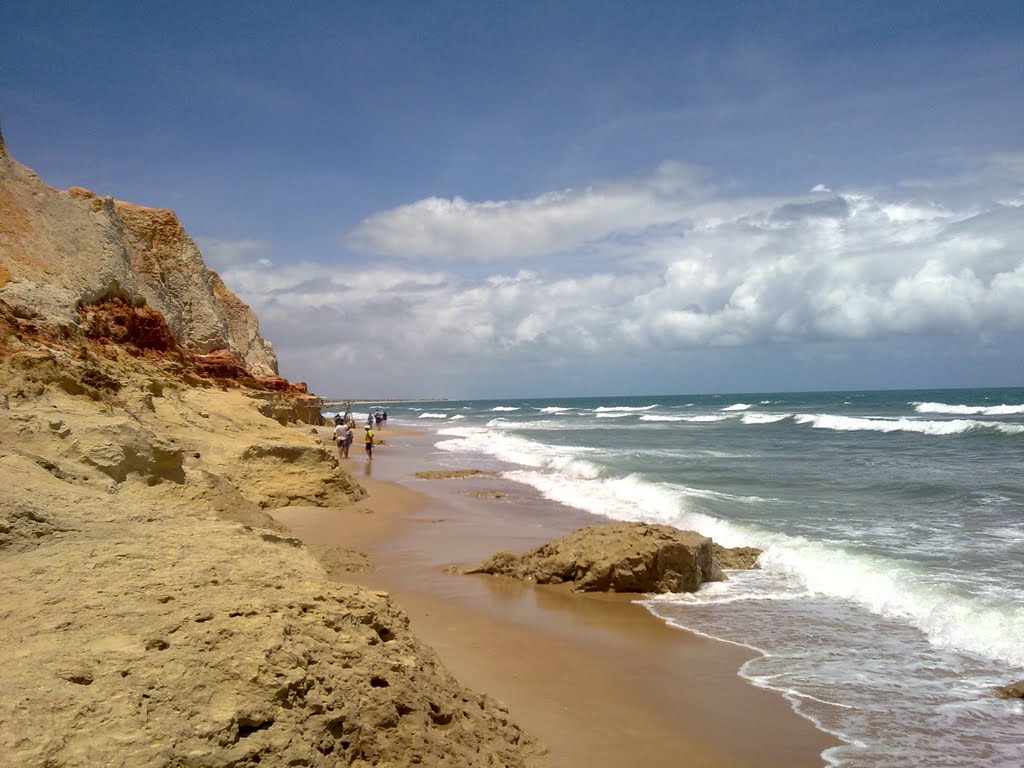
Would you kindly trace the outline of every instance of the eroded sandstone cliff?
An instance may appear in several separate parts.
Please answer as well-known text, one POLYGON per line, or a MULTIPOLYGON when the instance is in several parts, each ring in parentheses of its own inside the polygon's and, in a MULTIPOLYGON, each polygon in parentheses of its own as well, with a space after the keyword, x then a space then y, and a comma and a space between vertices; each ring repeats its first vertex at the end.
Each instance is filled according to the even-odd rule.
POLYGON ((53 189, 11 156, 0 135, 0 297, 16 315, 58 334, 76 325, 80 309, 109 300, 121 300, 131 307, 148 307, 162 315, 174 339, 184 349, 201 355, 222 350, 234 355, 249 372, 259 376, 276 376, 277 360, 270 343, 260 336, 256 314, 226 287, 218 275, 206 266, 196 245, 172 211, 133 205, 75 187, 62 191, 53 189))
POLYGON ((258 334, 255 317, 204 264, 172 212, 140 208, 76 190, 58 193, 0 150, 0 584, 0 764, 24 766, 526 766, 537 750, 495 701, 464 689, 410 631, 407 618, 386 594, 331 582, 308 550, 276 528, 267 510, 290 505, 364 505, 365 490, 339 467, 326 431, 302 422, 318 421, 319 399, 275 375, 274 353, 258 334))

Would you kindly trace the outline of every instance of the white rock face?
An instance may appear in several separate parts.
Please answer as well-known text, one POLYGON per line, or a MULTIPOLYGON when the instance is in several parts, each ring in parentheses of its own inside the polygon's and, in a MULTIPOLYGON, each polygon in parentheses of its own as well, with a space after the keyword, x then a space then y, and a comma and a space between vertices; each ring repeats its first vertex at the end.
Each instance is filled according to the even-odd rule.
POLYGON ((111 297, 125 297, 134 306, 144 303, 162 313, 179 345, 201 354, 224 348, 234 353, 254 375, 277 375, 278 364, 271 344, 260 336, 257 317, 204 262, 198 248, 171 210, 148 208, 96 195, 79 187, 61 191, 48 187, 34 172, 16 162, 7 151, 0 136, 0 298, 10 304, 14 311, 56 330, 77 324, 77 307, 111 297))

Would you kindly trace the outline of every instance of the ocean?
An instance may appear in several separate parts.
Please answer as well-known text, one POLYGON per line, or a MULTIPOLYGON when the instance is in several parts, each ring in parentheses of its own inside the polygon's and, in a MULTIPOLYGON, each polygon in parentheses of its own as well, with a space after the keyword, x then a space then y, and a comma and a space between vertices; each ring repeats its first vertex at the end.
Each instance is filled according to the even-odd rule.
POLYGON ((1024 679, 1024 389, 944 390, 578 398, 381 404, 392 421, 432 430, 445 464, 498 469, 508 479, 531 486, 546 498, 614 520, 652 521, 703 533, 722 545, 762 547, 758 570, 728 572, 728 581, 705 585, 695 594, 661 596, 644 601, 651 614, 671 625, 755 650, 758 654, 738 672, 753 684, 779 691, 799 714, 845 742, 823 754, 823 763, 842 767, 1017 766, 1024 764, 1024 702, 996 699, 993 687, 1024 679))

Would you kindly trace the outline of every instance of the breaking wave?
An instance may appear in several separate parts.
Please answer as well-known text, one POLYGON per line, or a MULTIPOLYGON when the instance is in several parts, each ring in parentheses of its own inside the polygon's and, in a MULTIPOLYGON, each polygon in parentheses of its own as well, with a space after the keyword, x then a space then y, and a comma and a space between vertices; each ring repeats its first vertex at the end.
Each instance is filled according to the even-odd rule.
POLYGON ((915 411, 919 413, 927 413, 957 415, 974 415, 997 416, 1024 414, 1024 405, 1005 404, 990 406, 975 406, 948 404, 937 402, 912 402, 915 411))
POLYGON ((809 424, 812 428, 839 431, 872 431, 885 433, 898 432, 908 432, 939 436, 961 434, 978 430, 995 431, 1010 435, 1024 434, 1024 425, 963 419, 941 421, 904 418, 885 418, 853 417, 825 414, 802 414, 794 417, 796 424, 809 424))
POLYGON ((793 415, 789 413, 776 414, 758 413, 743 413, 740 420, 745 424, 765 424, 776 423, 790 418, 793 415))

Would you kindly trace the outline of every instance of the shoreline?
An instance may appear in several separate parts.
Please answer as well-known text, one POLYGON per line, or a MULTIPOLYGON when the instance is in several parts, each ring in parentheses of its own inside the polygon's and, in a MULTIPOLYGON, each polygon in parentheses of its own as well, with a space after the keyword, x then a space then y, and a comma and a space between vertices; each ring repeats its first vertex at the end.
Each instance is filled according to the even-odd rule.
POLYGON ((446 480, 419 480, 414 473, 437 468, 430 457, 431 433, 392 425, 378 433, 385 441, 371 465, 361 456, 342 464, 368 490, 369 498, 349 509, 293 508, 277 512, 274 517, 314 550, 324 546, 365 551, 372 568, 339 572, 327 567, 333 579, 388 591, 410 618, 412 631, 435 649, 451 672, 467 687, 493 696, 509 708, 510 717, 550 750, 539 765, 560 768, 618 766, 631 763, 649 766, 823 766, 822 751, 840 743, 797 714, 780 694, 753 686, 738 675, 739 668, 754 652, 666 625, 636 601, 639 595, 574 594, 561 587, 539 587, 495 577, 452 574, 447 566, 471 564, 503 548, 523 551, 600 518, 550 502, 517 484, 491 476, 446 480))

